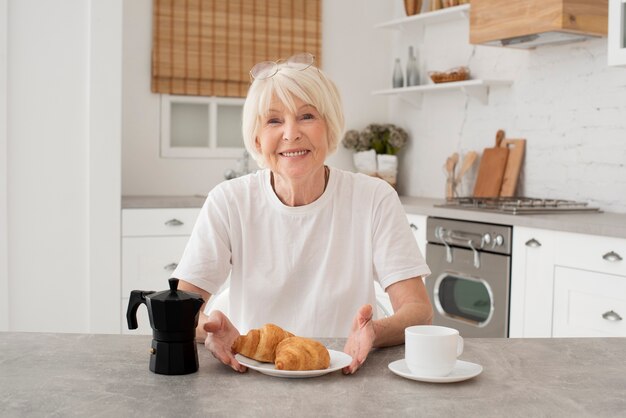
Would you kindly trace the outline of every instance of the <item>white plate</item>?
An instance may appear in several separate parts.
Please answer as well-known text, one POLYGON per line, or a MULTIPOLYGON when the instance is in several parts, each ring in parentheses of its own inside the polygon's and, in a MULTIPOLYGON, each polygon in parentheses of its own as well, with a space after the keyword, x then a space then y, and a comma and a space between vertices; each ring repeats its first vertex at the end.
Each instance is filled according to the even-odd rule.
POLYGON ((273 363, 265 363, 254 360, 237 353, 235 357, 239 363, 251 369, 267 375, 286 378, 305 378, 321 376, 341 369, 349 365, 352 361, 352 357, 345 353, 333 350, 328 350, 330 355, 330 364, 328 368, 320 370, 300 371, 278 370, 273 363))
POLYGON ((458 360, 457 361, 454 368, 450 374, 442 377, 426 376, 414 375, 409 369, 404 359, 400 359, 389 364, 388 367, 394 373, 405 378, 424 382, 439 383, 449 383, 463 381, 474 377, 480 374, 483 370, 482 366, 474 363, 458 360))

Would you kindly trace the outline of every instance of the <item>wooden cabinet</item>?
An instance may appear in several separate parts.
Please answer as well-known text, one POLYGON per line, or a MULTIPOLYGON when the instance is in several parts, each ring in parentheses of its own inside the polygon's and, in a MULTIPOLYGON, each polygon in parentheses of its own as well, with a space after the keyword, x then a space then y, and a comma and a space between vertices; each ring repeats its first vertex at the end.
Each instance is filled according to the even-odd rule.
POLYGON ((174 209, 126 209, 122 211, 122 274, 121 297, 122 304, 121 319, 121 328, 123 334, 150 334, 151 330, 145 306, 141 305, 137 313, 139 329, 132 331, 128 329, 125 317, 130 290, 147 290, 160 291, 168 288, 167 280, 171 275, 181 257, 200 209, 194 208, 176 208, 174 209))
POLYGON ((509 337, 552 337, 552 296, 555 240, 554 231, 521 227, 514 227, 513 232, 512 262, 509 337))
POLYGON ((562 43, 585 39, 587 35, 596 37, 607 35, 607 10, 608 0, 510 0, 506 1, 492 0, 473 0, 471 4, 470 23, 470 43, 477 44, 530 48, 549 43, 562 43))
POLYGON ((609 0, 608 27, 608 64, 614 66, 626 66, 626 0, 609 0))

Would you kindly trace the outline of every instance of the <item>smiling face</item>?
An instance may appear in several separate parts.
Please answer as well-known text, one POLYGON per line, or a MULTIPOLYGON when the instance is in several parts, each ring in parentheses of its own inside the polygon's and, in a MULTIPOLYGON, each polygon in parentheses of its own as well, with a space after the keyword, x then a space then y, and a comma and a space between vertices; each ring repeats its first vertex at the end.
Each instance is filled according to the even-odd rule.
POLYGON ((270 109, 267 114, 261 117, 255 143, 257 151, 262 155, 266 165, 274 174, 292 181, 299 181, 312 178, 322 170, 328 151, 328 136, 326 122, 314 106, 294 97, 295 113, 279 99, 275 98, 271 101, 270 109))

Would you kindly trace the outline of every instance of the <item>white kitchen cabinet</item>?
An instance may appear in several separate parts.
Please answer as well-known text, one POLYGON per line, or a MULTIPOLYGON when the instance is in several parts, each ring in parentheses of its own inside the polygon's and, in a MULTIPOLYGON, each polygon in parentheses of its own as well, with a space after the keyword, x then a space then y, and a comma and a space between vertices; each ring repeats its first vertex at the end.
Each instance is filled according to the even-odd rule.
POLYGON ((425 257, 426 245, 427 241, 426 234, 427 216, 415 214, 407 214, 407 218, 416 240, 419 248, 423 256, 425 257))
POLYGON ((554 266, 555 237, 553 231, 515 226, 513 232, 510 313, 509 337, 552 337, 553 272, 554 266))
POLYGON ((168 289, 168 280, 181 257, 200 209, 196 208, 173 208, 171 209, 126 209, 122 211, 122 278, 121 291, 122 309, 121 316, 122 332, 126 334, 150 334, 151 330, 147 317, 146 307, 140 306, 138 312, 138 330, 129 331, 125 315, 131 290, 148 290, 159 291, 168 289))
POLYGON ((626 66, 626 0, 609 0, 608 33, 608 64, 612 66, 626 66))
POLYGON ((626 276, 614 275, 579 269, 556 266, 554 277, 554 304, 553 337, 598 337, 615 336, 626 337, 626 276))
POLYGON ((561 266, 612 274, 626 276, 626 239, 611 237, 572 233, 560 232, 557 235, 557 246, 555 254, 555 264, 561 266))
POLYGON ((617 238, 570 233, 558 233, 555 254, 554 283, 553 337, 610 336, 626 336, 626 240, 617 238))
POLYGON ((626 239, 519 227, 514 227, 513 238, 513 257, 511 287, 510 326, 509 337, 541 337, 626 336, 625 322, 626 308, 626 239))

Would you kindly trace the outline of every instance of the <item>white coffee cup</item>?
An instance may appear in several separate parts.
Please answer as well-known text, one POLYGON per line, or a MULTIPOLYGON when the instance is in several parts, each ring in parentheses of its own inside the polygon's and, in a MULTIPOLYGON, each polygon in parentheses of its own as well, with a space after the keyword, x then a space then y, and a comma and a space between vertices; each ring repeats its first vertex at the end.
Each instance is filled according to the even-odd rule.
POLYGON ((451 328, 441 326, 425 325, 412 326, 405 329, 405 360, 408 367, 411 372, 416 375, 437 377, 446 376, 452 371, 456 363, 458 356, 462 354, 463 350, 463 339, 459 334, 458 330, 451 328))

